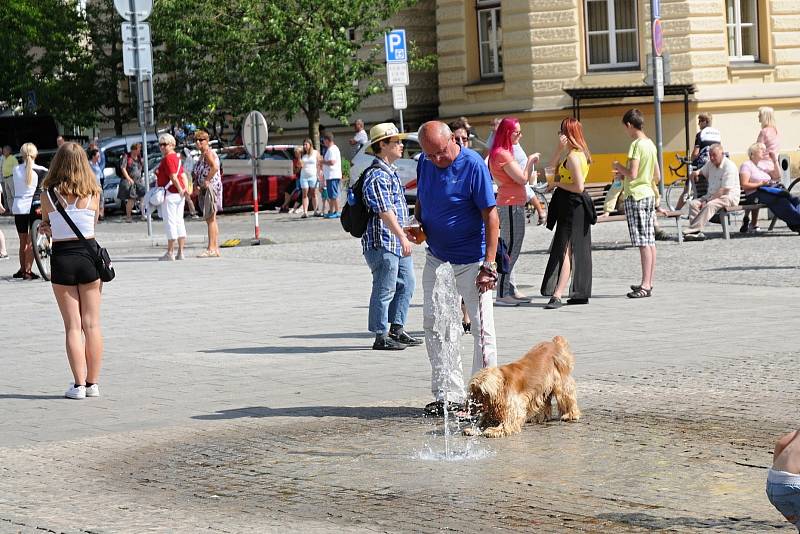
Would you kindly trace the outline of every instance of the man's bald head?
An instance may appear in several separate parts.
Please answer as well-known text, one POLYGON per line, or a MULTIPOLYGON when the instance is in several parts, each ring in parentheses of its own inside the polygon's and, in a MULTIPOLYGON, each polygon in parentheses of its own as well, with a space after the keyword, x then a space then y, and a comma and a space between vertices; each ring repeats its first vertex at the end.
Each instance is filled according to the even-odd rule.
POLYGON ((452 135, 452 131, 446 123, 439 121, 429 121, 422 124, 418 131, 418 137, 420 144, 427 142, 433 142, 437 143, 441 141, 447 141, 452 135))
POLYGON ((429 160, 436 166, 440 168, 446 168, 450 166, 459 154, 461 149, 454 141, 452 132, 448 125, 439 121, 430 121, 423 124, 418 131, 418 139, 421 147, 429 160))

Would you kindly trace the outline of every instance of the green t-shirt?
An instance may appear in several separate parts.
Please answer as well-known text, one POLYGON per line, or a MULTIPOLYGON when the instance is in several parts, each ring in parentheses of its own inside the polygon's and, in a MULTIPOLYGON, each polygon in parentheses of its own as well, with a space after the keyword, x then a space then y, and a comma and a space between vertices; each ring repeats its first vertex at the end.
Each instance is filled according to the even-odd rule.
POLYGON ((625 198, 633 196, 634 200, 640 200, 650 196, 654 196, 653 181, 657 157, 657 148, 651 139, 647 138, 637 139, 630 145, 628 156, 628 160, 638 160, 639 162, 637 177, 635 179, 625 178, 623 186, 623 193, 625 198))

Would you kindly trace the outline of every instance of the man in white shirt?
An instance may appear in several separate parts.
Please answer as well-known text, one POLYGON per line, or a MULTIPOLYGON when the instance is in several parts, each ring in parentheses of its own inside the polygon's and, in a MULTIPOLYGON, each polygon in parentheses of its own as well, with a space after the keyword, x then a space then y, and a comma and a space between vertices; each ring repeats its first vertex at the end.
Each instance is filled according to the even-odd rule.
POLYGON ((351 146, 351 152, 350 159, 352 159, 358 152, 362 146, 366 145, 369 141, 367 133, 364 128, 364 121, 358 118, 354 123, 353 127, 355 132, 353 137, 348 141, 351 146))
POLYGON ((718 143, 711 146, 709 150, 709 160, 700 170, 693 173, 694 179, 703 174, 708 180, 708 192, 702 197, 691 201, 689 213, 690 225, 684 232, 684 238, 688 241, 698 241, 706 239, 702 231, 707 222, 722 208, 732 207, 738 205, 741 193, 738 171, 736 165, 725 156, 722 146, 718 143))
POLYGON ((342 175, 341 154, 338 147, 334 142, 332 132, 326 132, 322 137, 322 143, 327 149, 322 159, 322 163, 324 186, 326 188, 328 201, 328 212, 323 216, 326 218, 338 218, 340 217, 338 200, 342 175))

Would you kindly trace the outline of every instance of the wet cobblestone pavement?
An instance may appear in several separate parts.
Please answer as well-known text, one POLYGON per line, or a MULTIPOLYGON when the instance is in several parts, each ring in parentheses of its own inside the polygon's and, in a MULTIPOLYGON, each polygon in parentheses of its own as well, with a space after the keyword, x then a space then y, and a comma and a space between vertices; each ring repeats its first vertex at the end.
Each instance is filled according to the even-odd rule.
MULTIPOLYGON (((207 425, 16 449, 0 452, 0 531, 40 529, 56 532, 97 532, 184 531, 241 532, 250 529, 302 532, 475 532, 498 531, 555 532, 650 532, 654 531, 761 532, 791 528, 774 515, 762 492, 771 451, 763 439, 793 425, 797 413, 769 409, 795 390, 774 371, 796 367, 797 354, 727 361, 726 365, 666 366, 633 375, 609 374, 579 381, 579 399, 585 415, 580 422, 527 425, 522 434, 501 440, 472 439, 472 447, 492 451, 485 459, 454 462, 421 460, 418 453, 426 446, 443 451, 442 420, 421 417, 419 408, 398 406, 268 408, 255 406, 195 417, 207 425), (81 528, 61 528, 66 516, 80 519, 81 528), (31 524, 25 515, 38 517, 31 524)), ((468 438, 452 437, 453 448, 464 448, 468 438)))

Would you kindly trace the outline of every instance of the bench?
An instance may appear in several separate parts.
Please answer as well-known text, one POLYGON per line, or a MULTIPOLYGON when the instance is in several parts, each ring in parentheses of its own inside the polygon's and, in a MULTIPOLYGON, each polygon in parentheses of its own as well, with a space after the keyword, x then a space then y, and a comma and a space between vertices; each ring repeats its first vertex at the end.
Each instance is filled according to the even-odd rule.
MULTIPOLYGON (((595 208, 595 211, 598 216, 603 215, 605 198, 607 191, 611 188, 611 183, 586 183, 583 190, 589 195, 595 208)), ((681 217, 682 213, 679 211, 669 211, 665 214, 658 213, 657 217, 671 218, 675 220, 677 230, 678 242, 683 243, 683 234, 681 228, 681 217)), ((598 218, 597 223, 621 221, 626 221, 626 215, 620 210, 612 212, 608 217, 598 218)))
MULTIPOLYGON (((742 190, 740 198, 739 205, 727 208, 720 209, 709 221, 722 224, 723 235, 726 240, 730 239, 731 214, 738 212, 747 212, 763 208, 767 208, 767 206, 763 204, 742 204, 745 200, 745 194, 742 190)), ((772 231, 777 221, 777 216, 773 215, 768 231, 772 231)))

